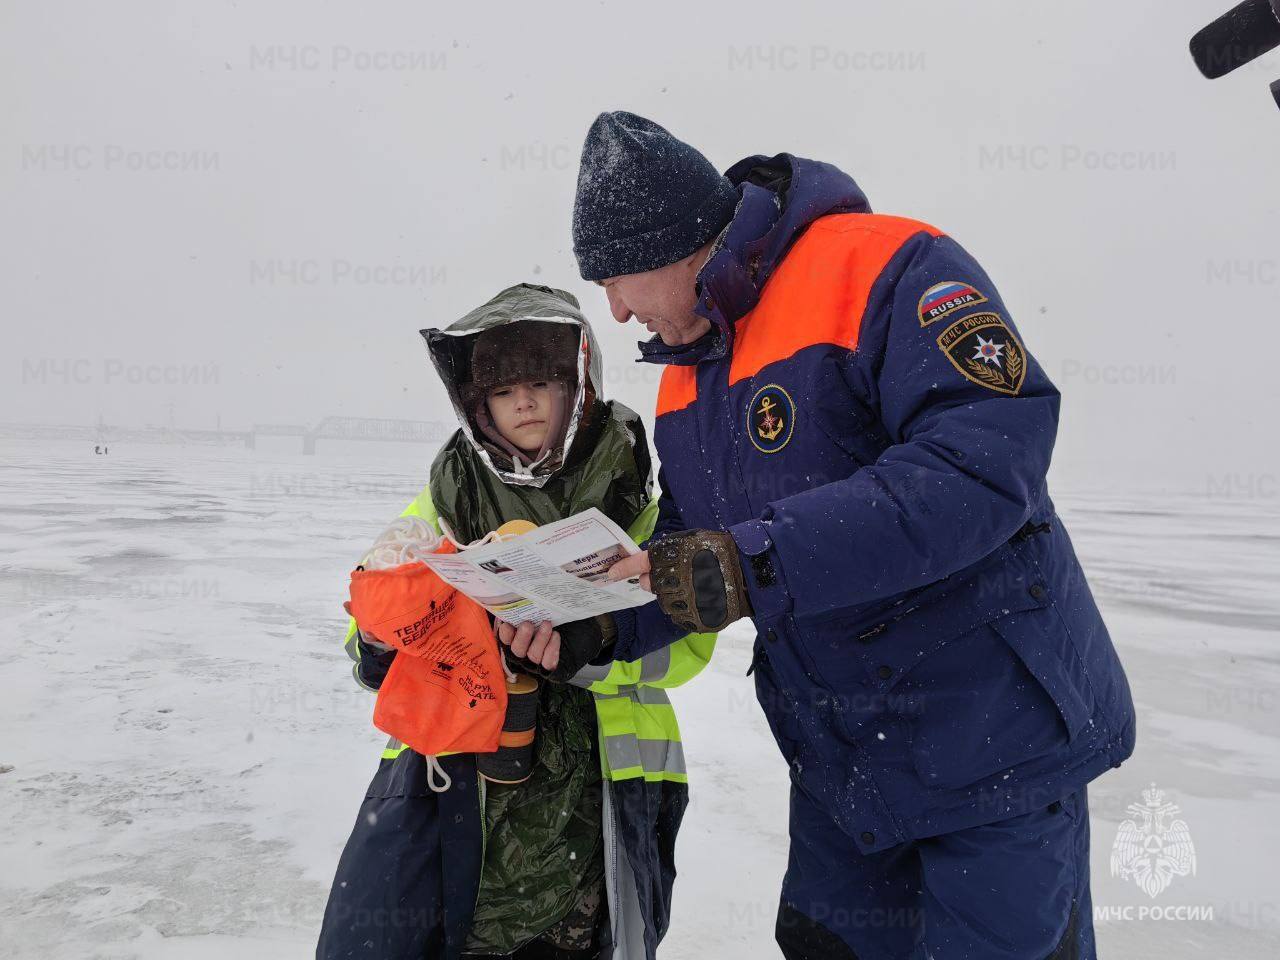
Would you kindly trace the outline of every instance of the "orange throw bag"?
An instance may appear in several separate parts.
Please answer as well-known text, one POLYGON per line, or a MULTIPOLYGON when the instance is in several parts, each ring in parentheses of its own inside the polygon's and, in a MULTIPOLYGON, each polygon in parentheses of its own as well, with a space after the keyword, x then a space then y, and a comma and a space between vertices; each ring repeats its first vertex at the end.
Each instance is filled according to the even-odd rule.
POLYGON ((484 608, 442 580, 423 563, 413 562, 385 569, 352 571, 350 612, 362 632, 399 651, 377 695, 373 725, 429 758, 444 753, 485 753, 497 750, 507 706, 507 692, 497 644, 484 608))

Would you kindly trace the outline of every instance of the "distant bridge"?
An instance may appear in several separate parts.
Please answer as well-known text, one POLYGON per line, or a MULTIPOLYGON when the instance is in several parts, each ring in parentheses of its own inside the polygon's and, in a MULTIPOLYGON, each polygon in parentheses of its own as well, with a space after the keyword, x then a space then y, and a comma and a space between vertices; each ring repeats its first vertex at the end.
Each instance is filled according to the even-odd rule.
POLYGON ((248 431, 181 429, 170 427, 126 428, 99 423, 93 426, 29 424, 0 424, 0 437, 15 439, 42 439, 81 440, 97 443, 119 442, 241 444, 248 449, 256 449, 257 437, 301 437, 304 454, 314 455, 318 440, 405 442, 430 444, 443 442, 456 428, 456 422, 343 417, 326 417, 314 427, 292 424, 256 424, 248 431))
POLYGON ((446 439, 456 428, 456 422, 420 421, 343 417, 330 417, 323 418, 314 428, 294 425, 254 425, 251 436, 298 436, 303 438, 303 454, 314 454, 317 441, 321 439, 394 442, 439 443, 446 439))

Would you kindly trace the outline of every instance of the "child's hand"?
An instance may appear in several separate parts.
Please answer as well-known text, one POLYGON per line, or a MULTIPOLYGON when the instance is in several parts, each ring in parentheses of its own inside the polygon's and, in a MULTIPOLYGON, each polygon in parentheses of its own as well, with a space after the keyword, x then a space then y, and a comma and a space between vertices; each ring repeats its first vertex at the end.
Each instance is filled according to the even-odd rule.
POLYGON ((616 562, 607 572, 607 581, 614 582, 639 577, 640 586, 647 591, 652 592, 648 551, 643 550, 635 554, 624 558, 616 562))
POLYGON ((553 627, 550 621, 544 621, 536 626, 531 622, 522 623, 517 627, 500 620, 494 620, 495 633, 499 641, 510 648, 513 655, 539 665, 549 672, 555 670, 559 663, 560 655, 560 635, 553 627))

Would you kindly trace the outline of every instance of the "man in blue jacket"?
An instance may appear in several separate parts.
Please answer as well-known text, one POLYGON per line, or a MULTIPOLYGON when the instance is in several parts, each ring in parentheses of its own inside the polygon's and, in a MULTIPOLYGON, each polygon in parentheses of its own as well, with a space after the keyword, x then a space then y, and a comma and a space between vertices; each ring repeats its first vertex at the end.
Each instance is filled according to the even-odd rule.
POLYGON ((1027 350, 991 279, 955 241, 926 223, 874 214, 854 181, 835 167, 787 155, 747 157, 721 176, 701 154, 642 116, 601 114, 585 140, 574 214, 574 247, 583 277, 603 285, 615 320, 638 319, 655 337, 640 346, 644 360, 664 365, 655 426, 663 495, 659 530, 648 551, 615 567, 617 576, 643 574, 658 600, 618 618, 618 659, 634 659, 693 630, 715 630, 749 615, 757 634, 750 673, 791 777, 790 853, 775 934, 788 958, 1089 958, 1095 956, 1090 904, 1086 784, 1133 753, 1136 723, 1126 677, 1045 484, 1059 413, 1059 393, 1027 350))

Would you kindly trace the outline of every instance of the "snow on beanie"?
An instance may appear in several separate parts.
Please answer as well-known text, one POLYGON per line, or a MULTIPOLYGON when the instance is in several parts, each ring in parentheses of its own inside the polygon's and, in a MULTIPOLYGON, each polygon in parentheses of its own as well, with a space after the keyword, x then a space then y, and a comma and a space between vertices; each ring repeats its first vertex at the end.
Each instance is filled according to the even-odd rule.
POLYGON ((595 280, 656 269, 684 258, 715 237, 731 220, 738 200, 736 188, 699 151, 674 137, 660 125, 627 111, 600 114, 591 126, 583 146, 573 217, 574 250, 583 279, 595 280))

